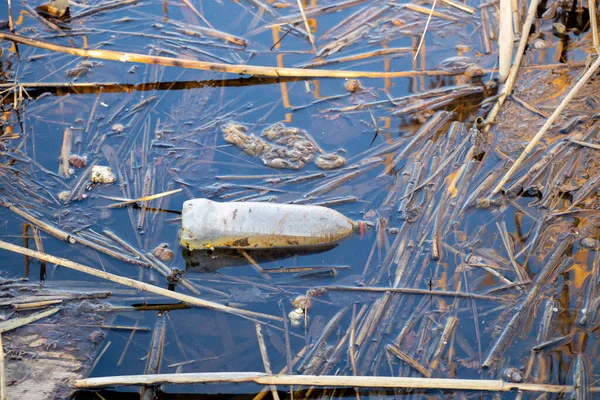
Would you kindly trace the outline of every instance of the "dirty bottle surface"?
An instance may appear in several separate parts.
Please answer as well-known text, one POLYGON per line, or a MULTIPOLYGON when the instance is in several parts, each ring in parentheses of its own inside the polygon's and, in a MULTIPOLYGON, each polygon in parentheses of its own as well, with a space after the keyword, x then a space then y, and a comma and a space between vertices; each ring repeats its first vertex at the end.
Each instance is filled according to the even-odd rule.
POLYGON ((216 202, 206 199, 193 199, 184 202, 182 212, 182 228, 180 234, 181 245, 192 250, 201 249, 235 248, 242 249, 260 249, 326 245, 334 243, 350 235, 355 230, 355 223, 337 211, 321 206, 281 204, 256 202, 216 202))

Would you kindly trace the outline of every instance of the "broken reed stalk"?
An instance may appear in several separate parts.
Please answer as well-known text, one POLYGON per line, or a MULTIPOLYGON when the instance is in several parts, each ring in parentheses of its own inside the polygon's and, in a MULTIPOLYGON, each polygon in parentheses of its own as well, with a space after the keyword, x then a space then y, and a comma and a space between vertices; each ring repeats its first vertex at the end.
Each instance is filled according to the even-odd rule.
POLYGON ((588 0, 589 12, 590 18, 590 22, 592 30, 593 43, 595 51, 600 55, 600 41, 598 33, 597 14, 596 0, 588 0))
POLYGON ((489 131, 489 127, 493 122, 500 110, 500 108, 512 91, 515 83, 517 74, 521 64, 525 49, 528 43, 529 35, 524 32, 530 32, 533 21, 536 16, 539 0, 531 0, 529 5, 527 17, 523 25, 522 34, 512 67, 511 68, 507 79, 500 93, 500 96, 488 114, 485 123, 486 124, 485 131, 489 131))
MULTIPOLYGON (((266 345, 263 334, 261 324, 255 324, 256 332, 257 339, 261 356, 266 373, 272 374, 270 362, 267 351, 266 345)), ((277 387, 274 385, 270 385, 270 390, 272 394, 274 400, 280 400, 277 387)))
POLYGON ((29 324, 50 316, 53 315, 59 311, 59 308, 56 307, 51 309, 36 313, 28 315, 24 317, 18 317, 14 318, 4 321, 0 322, 0 333, 6 332, 29 324))
POLYGON ((531 140, 518 158, 502 178, 495 188, 493 189, 492 194, 495 194, 499 192, 516 171, 538 143, 553 123, 560 115, 572 99, 594 74, 600 66, 600 57, 589 68, 586 72, 577 82, 564 98, 556 109, 541 128, 531 140))
MULTIPOLYGON (((225 372, 221 373, 191 373, 123 376, 101 377, 75 380, 71 382, 71 386, 76 389, 87 389, 131 385, 185 384, 232 383, 253 382, 264 385, 292 385, 336 387, 398 388, 457 390, 470 390, 500 392, 519 390, 531 392, 562 393, 573 392, 574 386, 527 383, 516 383, 497 380, 426 378, 404 377, 357 376, 307 375, 275 375, 256 372, 225 372)), ((590 388, 594 391, 600 390, 600 388, 590 388)))
POLYGON ((61 304, 64 301, 61 299, 56 299, 54 300, 50 300, 31 302, 24 303, 14 304, 12 306, 14 310, 28 310, 47 307, 51 305, 61 304))
POLYGON ((153 293, 181 301, 187 304, 229 313, 234 315, 273 320, 281 322, 284 320, 281 317, 225 306, 221 304, 205 300, 195 297, 175 292, 132 279, 100 271, 90 267, 61 258, 42 253, 9 243, 0 240, 0 249, 6 250, 36 258, 40 260, 52 263, 72 269, 84 273, 140 290, 153 293))
POLYGON ((12 14, 12 7, 11 0, 7 0, 8 18, 8 22, 10 31, 13 32, 14 32, 14 22, 12 14))
POLYGON ((105 50, 89 50, 57 45, 12 34, 0 33, 0 39, 48 50, 84 57, 125 62, 133 62, 211 71, 231 73, 243 75, 252 75, 270 77, 326 78, 387 78, 410 77, 419 75, 432 76, 451 76, 456 74, 448 71, 409 71, 387 72, 351 71, 321 70, 317 69, 285 68, 244 65, 235 65, 174 58, 105 50))
POLYGON ((500 10, 499 33, 498 41, 499 49, 499 79, 500 83, 504 83, 509 75, 512 56, 513 42, 513 32, 512 19, 513 15, 512 8, 512 0, 500 0, 500 10))

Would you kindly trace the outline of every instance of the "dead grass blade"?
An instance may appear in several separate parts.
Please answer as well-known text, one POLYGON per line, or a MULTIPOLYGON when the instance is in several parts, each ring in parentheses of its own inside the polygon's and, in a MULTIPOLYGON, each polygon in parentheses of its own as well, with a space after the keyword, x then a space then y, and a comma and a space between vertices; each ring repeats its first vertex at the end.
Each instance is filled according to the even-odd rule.
POLYGON ((426 36, 426 33, 431 20, 433 14, 435 10, 435 7, 437 3, 437 0, 434 0, 430 11, 427 19, 423 34, 422 35, 416 51, 413 60, 416 60, 426 36))
POLYGON ((316 53, 316 49, 314 39, 311 33, 310 26, 309 24, 302 5, 301 0, 297 0, 297 3, 304 23, 308 38, 312 46, 314 52, 316 53))

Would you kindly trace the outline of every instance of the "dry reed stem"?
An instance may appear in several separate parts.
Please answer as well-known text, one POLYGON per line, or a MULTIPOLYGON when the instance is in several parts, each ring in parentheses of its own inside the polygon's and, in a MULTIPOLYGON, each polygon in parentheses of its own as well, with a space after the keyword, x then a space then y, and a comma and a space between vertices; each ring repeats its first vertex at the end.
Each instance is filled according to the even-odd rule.
POLYGON ((493 122, 500 110, 500 108, 512 91, 515 83, 517 74, 521 64, 525 49, 528 43, 529 35, 524 32, 530 32, 533 21, 536 15, 539 0, 531 0, 529 5, 527 17, 523 27, 518 49, 517 49, 514 61, 507 79, 501 91, 498 99, 488 114, 485 123, 486 124, 485 131, 489 132, 489 127, 493 122))
POLYGON ((517 0, 511 0, 512 2, 513 18, 513 25, 514 33, 519 34, 521 33, 521 29, 519 11, 519 1, 517 0))
POLYGON ((581 146, 591 148, 596 150, 600 150, 600 145, 586 142, 580 141, 572 138, 568 140, 571 142, 577 144, 581 146))
MULTIPOLYGON (((259 344, 259 348, 264 367, 267 374, 272 374, 270 362, 268 355, 261 324, 255 324, 257 340, 259 344)), ((270 390, 272 394, 274 400, 280 400, 277 387, 274 385, 270 385, 270 390)))
MULTIPOLYGON (((275 375, 256 372, 224 372, 222 373, 192 373, 116 376, 82 379, 71 381, 71 387, 78 389, 87 389, 129 385, 185 384, 230 383, 253 382, 263 385, 293 385, 316 386, 353 387, 386 388, 438 389, 447 390, 471 390, 501 392, 507 392, 513 390, 519 390, 535 392, 560 393, 573 392, 573 386, 526 383, 515 383, 498 380, 427 378, 403 377, 357 376, 307 375, 275 375)), ((595 392, 600 388, 591 388, 595 392)))
POLYGON ((453 7, 470 14, 474 14, 475 13, 475 9, 471 7, 461 3, 450 0, 440 0, 444 3, 449 6, 453 7))
POLYGON ((89 50, 57 45, 12 34, 0 33, 0 39, 14 42, 30 46, 77 56, 124 62, 134 62, 202 70, 231 73, 243 75, 252 75, 270 77, 326 78, 389 78, 408 77, 424 75, 429 76, 450 76, 456 74, 446 71, 409 71, 387 72, 351 71, 342 71, 277 67, 271 67, 244 65, 235 65, 174 58, 106 50, 89 50))
POLYGON ((485 48, 485 54, 490 54, 492 51, 491 42, 489 33, 488 20, 487 7, 482 7, 480 11, 481 13, 481 30, 483 35, 483 39, 485 48))
POLYGON ((531 152, 535 146, 536 146, 555 120, 556 120, 572 99, 594 74, 600 66, 600 57, 589 68, 583 76, 576 83, 542 127, 531 140, 518 158, 513 164, 509 170, 501 179, 497 186, 493 189, 492 194, 498 193, 512 176, 531 152))
MULTIPOLYGON (((279 321, 284 321, 281 317, 230 307, 195 297, 175 292, 132 279, 100 271, 90 267, 61 258, 42 253, 9 243, 0 240, 0 248, 6 250, 36 258, 40 260, 63 266, 84 273, 140 290, 153 293, 181 301, 188 304, 200 307, 226 312, 234 315, 251 317, 279 321)), ((0 322, 0 331, 2 331, 1 324, 0 322)))
POLYGON ((0 333, 6 332, 29 324, 39 320, 50 316, 58 312, 60 309, 55 307, 51 309, 28 315, 24 317, 18 317, 14 318, 4 321, 0 322, 0 333))
POLYGON ((308 22, 308 20, 305 14, 304 9, 302 5, 301 0, 297 0, 297 3, 304 23, 308 38, 315 53, 317 52, 314 39, 311 33, 310 26, 308 22))
POLYGON ((415 4, 411 3, 409 3, 404 5, 404 7, 410 10, 426 15, 430 16, 435 16, 450 21, 457 22, 459 21, 455 18, 434 10, 433 7, 428 9, 428 8, 415 4))
POLYGON ((600 55, 600 42, 598 32, 597 17, 597 13, 596 0, 588 0, 589 11, 591 28, 592 28, 593 45, 596 52, 600 55))
POLYGON ((18 310, 28 310, 37 308, 41 308, 56 304, 60 304, 64 301, 61 299, 58 299, 54 300, 49 300, 33 302, 14 304, 12 305, 13 309, 18 310))
POLYGON ((500 0, 500 13, 498 45, 499 45, 499 82, 504 83, 509 75, 512 57, 513 43, 514 38, 513 33, 512 19, 513 15, 512 8, 512 0, 500 0))

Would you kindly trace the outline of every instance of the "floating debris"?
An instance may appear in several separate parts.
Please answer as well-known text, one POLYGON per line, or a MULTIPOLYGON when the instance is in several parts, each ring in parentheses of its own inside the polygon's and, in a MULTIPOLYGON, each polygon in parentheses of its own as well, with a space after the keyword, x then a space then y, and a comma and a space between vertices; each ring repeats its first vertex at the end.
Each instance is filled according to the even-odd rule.
POLYGON ((289 313, 288 316, 289 317, 291 326, 295 328, 304 326, 305 325, 305 321, 308 317, 307 316, 302 308, 296 308, 289 313))
POLYGON ((91 171, 91 179, 92 183, 106 184, 110 184, 116 182, 116 178, 112 171, 111 171, 110 167, 105 166, 101 166, 93 165, 91 171))
MULTIPOLYGON (((228 122, 222 129, 224 139, 228 142, 233 143, 249 155, 259 158, 267 165, 274 168, 300 169, 313 160, 317 149, 305 132, 297 128, 289 128, 279 122, 264 129, 260 138, 252 134, 248 134, 248 128, 244 125, 234 122, 228 122)), ((331 154, 319 155, 316 164, 321 169, 332 169, 342 167, 345 163, 345 159, 339 155, 331 154)))
POLYGON ((331 209, 319 206, 278 204, 255 202, 237 202, 219 203, 204 199, 194 199, 184 202, 182 210, 182 228, 180 234, 181 245, 189 250, 200 249, 237 248, 242 249, 264 249, 305 246, 317 246, 335 243, 352 234, 359 225, 341 214, 331 209))
POLYGON ((155 248, 153 252, 154 256, 164 262, 169 262, 173 258, 173 254, 172 250, 169 249, 169 245, 166 243, 162 243, 155 248))
POLYGON ((87 166, 87 156, 82 156, 74 154, 70 156, 69 156, 68 160, 69 164, 75 168, 81 169, 87 166))
POLYGON ((305 311, 311 306, 310 298, 304 295, 300 295, 292 299, 292 306, 296 309, 301 309, 305 311))

